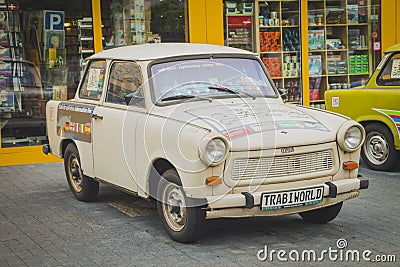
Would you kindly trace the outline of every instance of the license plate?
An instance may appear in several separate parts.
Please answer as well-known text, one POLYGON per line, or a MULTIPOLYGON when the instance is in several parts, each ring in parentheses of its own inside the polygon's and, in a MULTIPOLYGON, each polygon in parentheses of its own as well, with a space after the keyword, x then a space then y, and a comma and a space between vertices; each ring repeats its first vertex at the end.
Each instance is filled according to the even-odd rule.
POLYGON ((317 187, 307 188, 295 190, 265 193, 261 194, 261 204, 260 206, 261 210, 274 210, 282 208, 288 208, 301 206, 308 205, 317 204, 321 202, 323 198, 324 188, 322 185, 317 187))

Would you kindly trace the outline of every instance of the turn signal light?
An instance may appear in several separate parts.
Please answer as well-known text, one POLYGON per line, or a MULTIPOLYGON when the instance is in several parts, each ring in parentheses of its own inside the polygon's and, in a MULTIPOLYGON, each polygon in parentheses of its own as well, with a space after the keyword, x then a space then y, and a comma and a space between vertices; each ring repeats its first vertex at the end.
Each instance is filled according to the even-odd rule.
POLYGON ((358 168, 359 166, 358 162, 350 161, 346 162, 343 163, 343 168, 346 170, 353 170, 358 168))
POLYGON ((207 178, 206 179, 206 185, 217 185, 222 184, 222 178, 220 177, 209 177, 207 178))

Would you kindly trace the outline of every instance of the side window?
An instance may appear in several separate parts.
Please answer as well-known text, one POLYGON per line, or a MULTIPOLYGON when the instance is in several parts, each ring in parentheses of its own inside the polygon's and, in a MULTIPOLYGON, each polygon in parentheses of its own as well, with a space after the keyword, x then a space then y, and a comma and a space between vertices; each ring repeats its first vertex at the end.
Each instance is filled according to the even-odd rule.
POLYGON ((400 54, 394 54, 396 55, 392 56, 384 68, 381 72, 377 80, 377 84, 383 86, 400 86, 400 54))
POLYGON ((108 88, 106 102, 112 103, 125 104, 124 96, 130 93, 136 92, 140 87, 142 83, 142 76, 140 66, 133 62, 114 62, 111 67, 108 88))
POLYGON ((91 61, 83 79, 79 93, 79 97, 88 99, 99 100, 101 97, 103 89, 104 78, 106 62, 103 60, 99 60, 95 61, 91 61))

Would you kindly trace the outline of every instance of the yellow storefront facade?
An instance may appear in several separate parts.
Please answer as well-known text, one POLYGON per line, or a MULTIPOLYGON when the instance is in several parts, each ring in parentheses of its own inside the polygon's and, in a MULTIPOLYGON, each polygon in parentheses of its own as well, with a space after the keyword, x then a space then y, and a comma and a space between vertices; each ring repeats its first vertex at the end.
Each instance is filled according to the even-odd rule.
POLYGON ((277 87, 287 91, 290 102, 324 109, 322 96, 324 91, 338 87, 344 89, 364 83, 373 70, 386 48, 400 41, 400 26, 395 18, 400 14, 400 3, 396 0, 273 0, 269 1, 245 0, 93 0, 80 12, 63 9, 62 1, 22 1, 0 1, 0 15, 6 15, 3 24, 0 16, 0 58, 0 71, 5 78, 1 82, 11 84, 12 88, 0 87, 1 107, 0 166, 53 162, 60 159, 42 153, 42 144, 46 142, 43 109, 47 100, 58 97, 71 98, 85 64, 84 57, 103 50, 118 46, 154 42, 187 42, 226 45, 250 50, 260 55, 277 87), (27 90, 26 79, 10 73, 21 67, 23 73, 29 72, 26 61, 36 66, 42 78, 43 90, 41 94, 41 104, 37 107, 24 99, 23 94, 27 90), (39 130, 30 131, 30 124, 39 130), (8 37, 2 44, 2 36, 8 37), (7 56, 1 59, 2 52, 7 56))

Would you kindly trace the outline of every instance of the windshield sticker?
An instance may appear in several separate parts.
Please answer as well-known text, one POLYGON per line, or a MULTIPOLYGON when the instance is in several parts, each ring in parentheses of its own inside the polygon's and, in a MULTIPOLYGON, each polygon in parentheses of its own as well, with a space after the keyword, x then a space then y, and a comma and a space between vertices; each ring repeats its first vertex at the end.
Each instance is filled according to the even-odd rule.
POLYGON ((372 109, 383 114, 389 117, 394 124, 396 128, 400 139, 400 111, 398 110, 394 110, 376 109, 374 108, 372 109))
POLYGON ((332 108, 338 108, 340 104, 340 97, 338 96, 333 96, 331 100, 331 104, 332 108))
POLYGON ((307 129, 321 131, 329 131, 322 123, 305 113, 293 108, 270 108, 260 105, 254 105, 252 106, 244 104, 240 105, 228 105, 230 104, 217 106, 211 109, 194 109, 186 111, 188 113, 202 120, 208 124, 214 129, 222 134, 230 140, 262 132, 287 129, 307 129))
POLYGON ((92 68, 88 70, 90 71, 89 72, 87 88, 88 91, 101 91, 102 85, 103 85, 104 75, 104 70, 102 69, 98 69, 92 68))
POLYGON ((394 59, 393 58, 392 63, 391 78, 397 79, 400 78, 400 59, 394 59))
POLYGON ((379 70, 382 68, 388 57, 388 55, 385 55, 380 62, 376 69, 379 70))
POLYGON ((91 142, 91 137, 92 125, 91 127, 92 116, 95 106, 83 105, 72 104, 66 103, 60 103, 58 107, 57 118, 57 134, 65 138, 70 139, 77 140, 85 142, 91 142))

